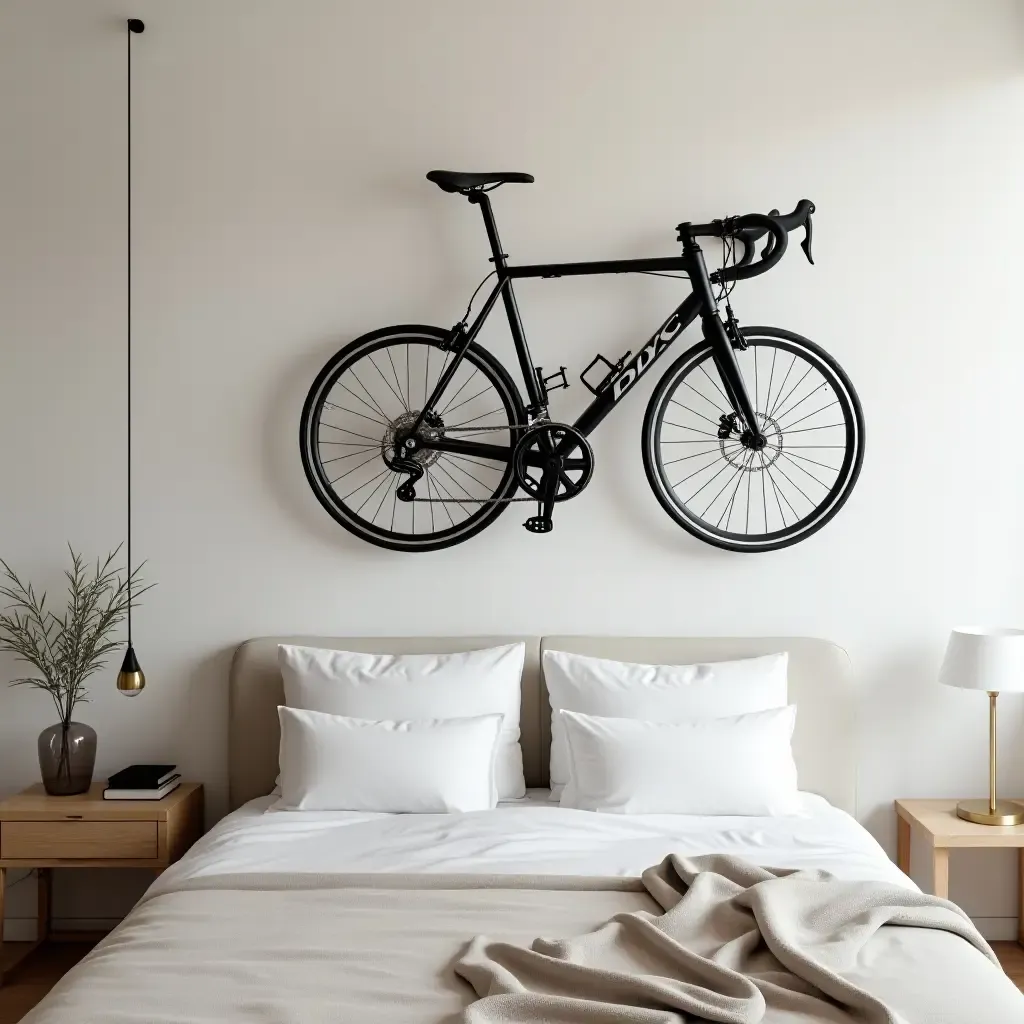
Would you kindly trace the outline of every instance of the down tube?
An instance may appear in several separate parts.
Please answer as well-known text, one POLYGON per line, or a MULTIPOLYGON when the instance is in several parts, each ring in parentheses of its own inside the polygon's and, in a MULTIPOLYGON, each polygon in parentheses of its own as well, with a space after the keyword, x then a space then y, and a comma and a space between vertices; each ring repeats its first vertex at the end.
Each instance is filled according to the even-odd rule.
POLYGON ((589 435, 626 394, 695 319, 701 309, 701 301, 692 293, 684 300, 636 355, 625 364, 610 386, 601 391, 579 417, 574 425, 585 436, 589 435))

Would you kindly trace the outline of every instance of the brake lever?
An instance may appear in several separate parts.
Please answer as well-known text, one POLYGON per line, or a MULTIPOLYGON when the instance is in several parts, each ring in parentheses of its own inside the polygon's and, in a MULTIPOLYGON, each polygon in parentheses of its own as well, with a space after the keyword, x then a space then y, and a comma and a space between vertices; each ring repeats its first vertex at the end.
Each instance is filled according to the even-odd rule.
MULTIPOLYGON (((769 234, 769 238, 761 254, 762 260, 767 259, 774 251, 777 244, 776 239, 774 234, 769 234)), ((769 212, 768 216, 775 217, 779 214, 779 209, 774 209, 769 212)))
POLYGON ((801 246, 809 263, 813 265, 814 261, 812 253, 812 241, 813 237, 812 216, 808 214, 805 224, 805 237, 801 243, 801 246))

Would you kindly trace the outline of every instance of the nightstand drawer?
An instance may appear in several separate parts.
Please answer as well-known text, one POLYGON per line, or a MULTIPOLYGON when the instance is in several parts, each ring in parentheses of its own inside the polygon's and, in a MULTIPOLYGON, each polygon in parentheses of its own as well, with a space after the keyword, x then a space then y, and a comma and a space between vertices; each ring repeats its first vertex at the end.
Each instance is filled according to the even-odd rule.
POLYGON ((83 821, 72 820, 68 821, 5 821, 0 824, 0 859, 82 860, 97 859, 154 859, 158 856, 157 821, 83 821))

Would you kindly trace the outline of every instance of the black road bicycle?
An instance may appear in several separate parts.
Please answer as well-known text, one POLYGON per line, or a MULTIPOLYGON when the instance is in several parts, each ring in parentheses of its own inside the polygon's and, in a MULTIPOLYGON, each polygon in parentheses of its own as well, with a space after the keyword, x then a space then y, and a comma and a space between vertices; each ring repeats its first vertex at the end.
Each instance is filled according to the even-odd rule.
POLYGON ((704 337, 670 365, 651 397, 643 427, 642 450, 648 480, 663 509, 685 530, 714 546, 737 551, 768 551, 796 543, 823 527, 846 502, 862 467, 865 431, 859 399, 843 369, 819 345, 786 330, 739 326, 728 300, 735 283, 765 273, 783 258, 791 230, 804 228, 803 250, 811 263, 813 203, 803 199, 791 214, 755 214, 678 227, 681 257, 510 266, 501 246, 488 192, 505 183, 534 181, 530 174, 432 171, 426 177, 447 192, 461 194, 481 209, 497 281, 471 324, 467 315, 450 330, 418 325, 393 326, 366 334, 341 349, 320 372, 304 402, 299 441, 306 476, 320 502, 341 525, 372 544, 403 551, 427 551, 455 545, 484 529, 513 501, 536 501, 538 511, 523 524, 534 533, 550 532, 554 505, 578 495, 591 479, 595 461, 587 437, 699 315, 704 337), (620 273, 656 274, 688 278, 692 290, 636 354, 628 352, 613 363, 598 354, 580 376, 595 398, 572 425, 548 417, 549 391, 568 386, 565 366, 549 376, 532 363, 513 291, 515 279, 620 273), (525 384, 526 403, 505 367, 474 340, 500 297, 504 306, 525 384), (703 236, 723 239, 723 267, 709 274, 697 239, 703 236), (769 235, 759 259, 754 262, 755 242, 769 235))

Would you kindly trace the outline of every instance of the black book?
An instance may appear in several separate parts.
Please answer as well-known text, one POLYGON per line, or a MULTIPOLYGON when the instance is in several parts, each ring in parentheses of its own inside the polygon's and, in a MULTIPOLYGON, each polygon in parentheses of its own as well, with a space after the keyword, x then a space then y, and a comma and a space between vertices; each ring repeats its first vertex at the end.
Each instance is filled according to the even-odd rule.
POLYGON ((176 766, 165 764, 136 764, 128 767, 112 775, 108 780, 108 789, 156 790, 160 788, 175 774, 176 766))
POLYGON ((130 789, 122 788, 112 789, 108 787, 103 793, 103 799, 108 800, 159 800, 175 790, 181 783, 180 775, 174 773, 159 789, 130 789))

